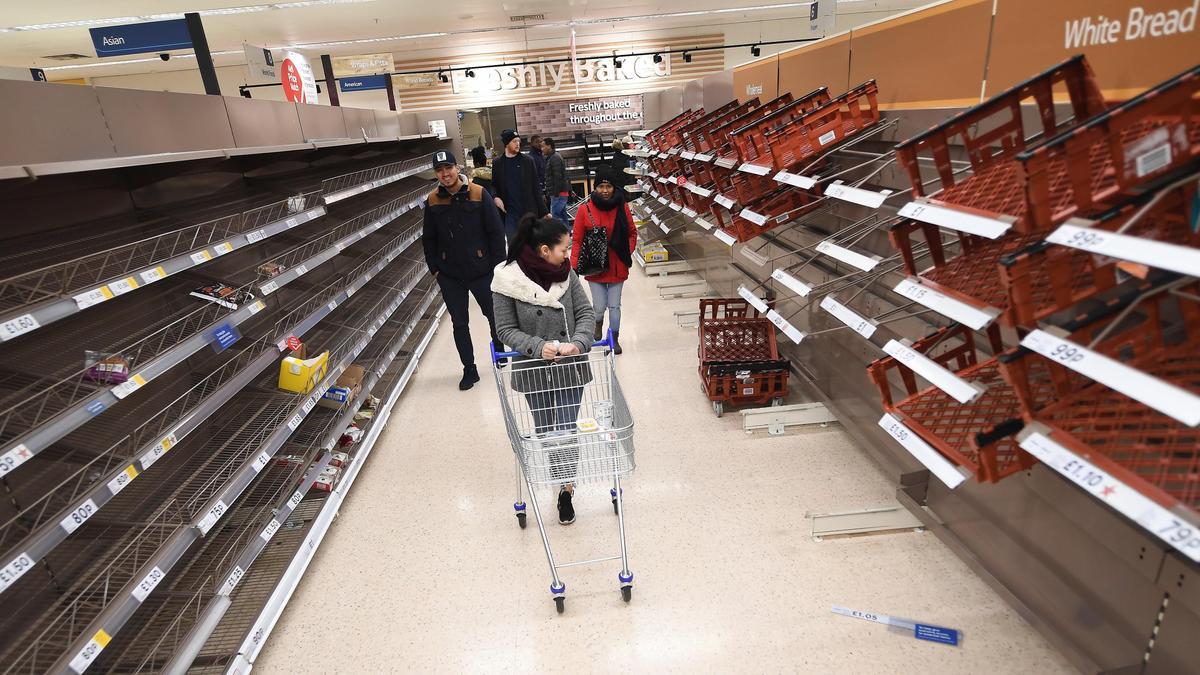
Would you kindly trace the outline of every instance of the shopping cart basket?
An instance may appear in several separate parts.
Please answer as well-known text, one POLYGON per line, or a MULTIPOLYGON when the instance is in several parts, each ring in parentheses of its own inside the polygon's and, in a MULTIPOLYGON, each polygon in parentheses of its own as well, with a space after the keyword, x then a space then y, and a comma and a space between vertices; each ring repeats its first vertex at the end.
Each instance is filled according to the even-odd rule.
POLYGON ((623 601, 631 601, 633 576, 629 569, 625 532, 621 477, 634 469, 633 420, 615 374, 611 330, 605 340, 597 343, 589 353, 555 360, 524 359, 521 352, 497 352, 495 344, 491 346, 493 368, 507 432, 517 461, 517 501, 513 504, 520 528, 526 528, 526 505, 523 491, 528 488, 532 509, 539 529, 552 576, 551 594, 559 614, 565 611, 565 586, 557 571, 562 568, 618 560, 623 564, 618 577, 623 601), (533 498, 535 487, 574 484, 611 480, 610 494, 618 523, 621 554, 584 561, 560 563, 555 560, 536 498, 533 498))

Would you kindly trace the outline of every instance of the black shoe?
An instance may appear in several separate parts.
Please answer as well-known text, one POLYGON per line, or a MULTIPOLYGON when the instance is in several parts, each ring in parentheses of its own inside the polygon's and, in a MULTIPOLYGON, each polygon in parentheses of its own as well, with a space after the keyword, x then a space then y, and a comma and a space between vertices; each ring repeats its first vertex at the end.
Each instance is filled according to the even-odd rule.
POLYGON ((463 372, 463 376, 458 385, 459 389, 463 391, 471 389, 475 383, 479 382, 480 378, 476 366, 472 365, 464 367, 463 372))
POLYGON ((623 351, 619 343, 619 331, 613 331, 613 353, 616 355, 620 355, 623 351))
POLYGON ((575 513, 572 502, 572 493, 565 489, 561 489, 558 498, 558 505, 559 521, 560 525, 568 525, 575 522, 575 513))

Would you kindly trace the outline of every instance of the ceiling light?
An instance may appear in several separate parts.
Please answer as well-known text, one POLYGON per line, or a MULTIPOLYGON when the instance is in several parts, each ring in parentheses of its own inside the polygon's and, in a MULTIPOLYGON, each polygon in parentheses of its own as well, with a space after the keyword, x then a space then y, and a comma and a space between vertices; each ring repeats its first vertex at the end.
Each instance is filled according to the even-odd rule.
POLYGON ((682 58, 683 62, 688 63, 692 62, 692 56, 689 52, 685 51, 682 54, 682 58))
POLYGON ((622 66, 622 61, 615 56, 613 58, 613 63, 615 68, 621 68, 622 66))
POLYGON ((759 45, 756 44, 751 46, 751 55, 757 57, 761 55, 761 50, 759 45))
POLYGON ((444 83, 448 82, 448 78, 444 72, 442 71, 438 71, 437 75, 440 81, 440 82, 444 83))

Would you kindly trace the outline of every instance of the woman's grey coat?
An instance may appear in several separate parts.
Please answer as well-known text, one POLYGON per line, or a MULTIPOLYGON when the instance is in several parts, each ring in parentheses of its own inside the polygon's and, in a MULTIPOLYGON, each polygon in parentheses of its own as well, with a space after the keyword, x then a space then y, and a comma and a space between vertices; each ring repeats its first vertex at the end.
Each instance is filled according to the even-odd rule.
POLYGON ((514 359, 512 385, 515 390, 525 393, 580 386, 592 380, 592 375, 587 363, 571 363, 572 359, 559 360, 551 367, 528 373, 518 372, 536 366, 550 366, 551 362, 540 359, 543 348, 548 342, 574 343, 584 355, 591 349, 594 327, 594 312, 591 302, 573 270, 566 281, 552 284, 548 291, 529 279, 516 263, 502 263, 495 268, 491 286, 497 335, 513 351, 521 352, 524 356, 514 359))

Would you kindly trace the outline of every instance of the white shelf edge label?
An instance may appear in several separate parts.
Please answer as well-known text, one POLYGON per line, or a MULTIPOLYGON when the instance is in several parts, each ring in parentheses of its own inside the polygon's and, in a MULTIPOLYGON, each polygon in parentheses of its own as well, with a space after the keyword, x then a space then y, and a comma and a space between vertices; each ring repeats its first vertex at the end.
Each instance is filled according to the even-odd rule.
POLYGON ((160 266, 141 272, 139 275, 145 284, 153 283, 166 277, 167 273, 164 267, 160 266))
POLYGON ((190 258, 194 264, 199 265, 211 260, 213 256, 206 250, 202 250, 198 252, 191 254, 190 258))
POLYGON ((706 230, 710 230, 714 228, 714 223, 710 222, 702 217, 695 217, 694 222, 699 225, 706 230))
POLYGON ((158 566, 154 566, 147 574, 139 584, 132 590, 131 595, 140 603, 144 602, 149 595, 165 577, 165 573, 158 566))
POLYGON ((746 209, 742 209, 738 215, 738 216, 759 226, 763 226, 769 218, 765 215, 746 209))
POLYGON ((210 510, 206 513, 204 517, 197 525, 203 535, 207 535, 211 529, 225 513, 228 507, 223 500, 218 500, 210 510))
POLYGON ((775 181, 803 189, 809 189, 816 185, 817 180, 812 178, 784 171, 780 171, 773 177, 775 181))
POLYGON ((749 163, 744 163, 738 167, 738 170, 743 172, 752 174, 753 175, 764 176, 770 173, 770 167, 749 163))
POLYGON ((894 288, 895 292, 970 328, 977 331, 986 327, 1000 315, 999 310, 991 307, 979 308, 950 297, 909 277, 903 280, 894 288))
POLYGON ((34 330, 40 327, 40 324, 32 314, 27 313, 23 315, 7 321, 0 325, 0 341, 7 341, 34 330))
POLYGON ((682 210, 683 207, 681 206, 677 203, 672 201, 668 206, 671 209, 678 212, 682 210))
POLYGON ((870 271, 876 267, 879 261, 828 241, 822 241, 815 246, 817 251, 864 271, 870 271))
POLYGON ((130 464, 119 474, 113 479, 107 483, 107 487, 113 496, 117 495, 122 490, 140 474, 135 465, 130 464))
POLYGON ((70 513, 60 521, 60 525, 67 534, 71 534, 86 522, 97 512, 98 508, 93 499, 89 498, 82 503, 73 508, 70 513))
POLYGON ((796 344, 800 344, 807 334, 797 329, 781 315, 773 309, 767 311, 767 318, 777 327, 790 339, 796 344))
POLYGON ((836 181, 825 188, 824 195, 844 201, 872 208, 879 208, 891 193, 891 191, 876 192, 844 184, 840 181, 836 181))
POLYGON ((950 489, 955 489, 967 479, 958 468, 939 453, 899 420, 889 413, 885 413, 878 422, 879 426, 901 444, 906 450, 950 489))
POLYGON ((101 286, 80 294, 73 296, 78 309, 82 310, 103 302, 114 297, 111 291, 105 286, 101 286))
POLYGON ((695 155, 695 159, 706 162, 710 162, 713 160, 713 156, 709 154, 698 153, 695 155))
POLYGON ((73 671, 81 675, 111 641, 111 636, 101 628, 88 642, 72 660, 69 665, 73 671))
POLYGON ((1067 222, 1045 238, 1048 242, 1089 252, 1190 276, 1200 275, 1200 249, 1128 235, 1109 232, 1067 222))
POLYGON ((139 284, 134 277, 127 277, 127 278, 113 282, 108 284, 108 288, 112 292, 114 296, 119 296, 132 291, 139 287, 139 284))
POLYGON ((1146 405, 1191 427, 1200 426, 1200 397, 1187 390, 1108 357, 1069 340, 1055 336, 1037 328, 1021 340, 1021 345, 1055 362, 1146 405))
POLYGON ((19 579, 27 572, 34 567, 35 562, 26 551, 18 555, 0 570, 0 592, 4 591, 19 579))
POLYGON ((119 399, 123 399, 136 391, 146 384, 147 380, 140 374, 136 374, 125 382, 111 388, 111 392, 119 399))
POLYGON ((877 327, 872 323, 830 296, 826 296, 820 303, 820 307, 856 332, 868 339, 873 335, 877 327))
POLYGON ((992 239, 998 238, 1011 228, 1016 219, 1006 216, 995 218, 985 217, 925 202, 911 201, 899 210, 898 215, 947 228, 992 239))
POLYGON ((270 281, 262 286, 259 291, 265 295, 269 295, 274 292, 279 288, 278 283, 274 281, 270 281))
POLYGON ((279 529, 281 526, 281 522, 273 517, 271 520, 260 534, 260 538, 265 542, 269 542, 270 540, 279 529))
POLYGON ((883 351, 936 386, 936 387, 962 404, 970 403, 983 393, 983 388, 976 384, 967 381, 916 350, 893 339, 883 346, 883 351))
POLYGON ((736 239, 720 228, 715 228, 713 231, 714 236, 724 243, 731 247, 736 243, 736 239))
POLYGON ((689 217, 694 218, 698 216, 698 212, 688 207, 682 209, 683 214, 689 217))
POLYGON ((1130 519, 1195 562, 1200 562, 1200 528, 1182 519, 1136 490, 1055 441, 1034 427, 1019 444, 1025 450, 1099 500, 1130 519))
POLYGON ((773 271, 771 276, 801 297, 806 297, 812 292, 812 287, 789 274, 780 268, 773 271))
POLYGON ((246 571, 239 565, 235 565, 233 569, 222 586, 218 591, 218 595, 229 595, 234 589, 243 577, 246 571))
POLYGON ((714 201, 720 205, 727 209, 732 209, 735 203, 732 199, 720 194, 714 195, 714 201))
POLYGON ((761 313, 766 314, 769 310, 769 308, 765 301, 755 295, 748 289, 743 286, 738 286, 738 294, 761 313))

